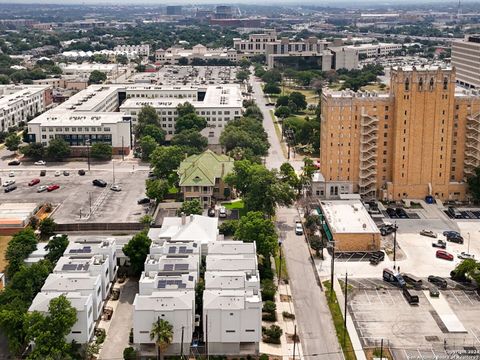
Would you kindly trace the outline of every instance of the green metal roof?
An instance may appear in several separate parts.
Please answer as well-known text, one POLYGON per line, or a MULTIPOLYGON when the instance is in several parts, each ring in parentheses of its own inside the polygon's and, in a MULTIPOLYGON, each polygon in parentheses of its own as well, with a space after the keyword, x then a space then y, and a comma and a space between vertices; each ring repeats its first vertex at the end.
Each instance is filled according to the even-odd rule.
POLYGON ((193 155, 187 158, 181 163, 177 172, 180 177, 179 186, 215 186, 215 178, 222 178, 233 170, 234 160, 226 155, 220 155, 215 153, 210 150, 208 150, 198 155, 193 155))

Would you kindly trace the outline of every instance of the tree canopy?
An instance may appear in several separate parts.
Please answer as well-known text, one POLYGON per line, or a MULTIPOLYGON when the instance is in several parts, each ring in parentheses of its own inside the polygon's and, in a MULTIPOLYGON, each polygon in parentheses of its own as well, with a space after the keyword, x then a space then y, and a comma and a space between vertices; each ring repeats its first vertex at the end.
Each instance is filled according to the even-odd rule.
POLYGON ((186 130, 193 130, 200 131, 207 126, 207 122, 205 118, 199 116, 195 113, 189 113, 184 115, 177 118, 175 124, 175 133, 178 134, 186 130))
POLYGON ((131 271, 135 276, 139 276, 144 269, 144 264, 148 254, 150 250, 151 239, 147 235, 146 230, 136 234, 132 238, 122 249, 125 255, 129 257, 131 271))
POLYGON ((473 198, 476 202, 480 201, 480 167, 476 167, 478 168, 475 168, 474 173, 473 175, 467 178, 467 182, 469 191, 473 198))
POLYGON ((88 79, 89 84, 100 84, 107 80, 107 75, 103 72, 96 70, 95 70, 90 73, 89 80, 88 79))
POLYGON ((150 162, 153 169, 154 174, 157 178, 168 179, 174 170, 178 168, 185 155, 184 149, 178 146, 158 146, 150 156, 150 162))
POLYGON ((188 200, 183 202, 182 205, 178 211, 179 214, 183 213, 187 216, 194 214, 201 215, 202 213, 202 208, 198 199, 194 199, 192 200, 188 200))
POLYGON ((5 146, 8 150, 13 151, 19 150, 18 149, 21 142, 21 138, 15 133, 11 133, 5 140, 5 146))
POLYGON ((158 202, 162 202, 165 197, 168 193, 169 188, 169 184, 167 180, 161 179, 147 179, 146 182, 146 193, 147 197, 151 199, 155 199, 158 202))
POLYGON ((152 136, 148 135, 147 135, 140 138, 139 143, 141 150, 141 156, 142 160, 147 161, 149 160, 151 155, 155 150, 157 148, 158 144, 152 136))
POLYGON ((239 220, 234 236, 235 239, 242 240, 246 242, 255 242, 256 244, 257 252, 265 257, 269 257, 275 254, 278 247, 278 236, 275 229, 275 226, 272 220, 265 217, 261 211, 250 211, 239 220))
POLYGON ((96 159, 103 160, 110 160, 112 157, 112 147, 110 144, 102 142, 96 142, 98 143, 94 143, 91 147, 90 152, 91 157, 96 159))
POLYGON ((174 135, 171 140, 171 144, 176 146, 183 147, 188 155, 198 154, 204 151, 207 147, 208 143, 208 139, 202 135, 195 129, 186 129, 174 135))
POLYGON ((20 151, 24 156, 36 161, 44 158, 46 149, 44 145, 43 144, 38 142, 34 142, 20 148, 20 151))
POLYGON ((69 243, 68 236, 63 234, 61 235, 56 235, 51 237, 47 244, 46 249, 48 253, 45 258, 53 264, 57 264, 56 263, 61 256, 62 257, 69 243))
POLYGON ((146 132, 145 126, 149 125, 153 125, 157 128, 160 128, 160 120, 155 108, 151 107, 153 106, 146 105, 142 107, 142 108, 138 114, 137 119, 137 124, 135 129, 135 133, 137 137, 147 135, 151 135, 146 132))
POLYGON ((22 230, 15 234, 9 242, 5 254, 5 258, 8 263, 6 270, 7 277, 10 278, 18 271, 23 264, 24 260, 34 251, 36 250, 37 244, 37 239, 35 235, 34 230, 29 227, 23 230, 22 230))
POLYGON ((56 138, 49 141, 49 144, 46 149, 46 155, 49 159, 58 160, 56 161, 62 160, 66 158, 70 155, 71 150, 69 146, 64 139, 60 138, 56 138))

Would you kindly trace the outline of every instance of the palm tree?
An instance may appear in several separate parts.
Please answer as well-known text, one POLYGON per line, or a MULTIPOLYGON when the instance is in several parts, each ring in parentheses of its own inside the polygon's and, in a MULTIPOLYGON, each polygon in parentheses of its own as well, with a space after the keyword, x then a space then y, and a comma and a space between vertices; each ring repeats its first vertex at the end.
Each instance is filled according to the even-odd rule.
POLYGON ((169 322, 158 317, 156 321, 152 324, 152 328, 150 332, 150 339, 155 341, 157 348, 157 360, 162 358, 161 353, 165 351, 172 342, 173 338, 173 326, 169 322))

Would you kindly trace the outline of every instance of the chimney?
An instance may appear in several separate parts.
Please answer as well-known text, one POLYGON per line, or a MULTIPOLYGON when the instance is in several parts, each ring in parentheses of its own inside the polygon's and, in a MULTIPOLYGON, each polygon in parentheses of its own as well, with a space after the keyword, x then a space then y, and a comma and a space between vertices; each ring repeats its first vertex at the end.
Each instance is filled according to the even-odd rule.
POLYGON ((181 215, 182 221, 181 219, 181 224, 184 225, 186 224, 186 216, 184 212, 182 212, 181 215))

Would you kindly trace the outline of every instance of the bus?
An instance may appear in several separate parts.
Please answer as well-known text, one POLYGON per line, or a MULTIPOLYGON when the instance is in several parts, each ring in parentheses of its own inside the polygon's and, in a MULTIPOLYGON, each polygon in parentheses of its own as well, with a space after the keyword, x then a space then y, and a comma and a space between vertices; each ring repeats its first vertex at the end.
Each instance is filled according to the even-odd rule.
POLYGON ((383 280, 387 282, 389 282, 397 286, 402 288, 406 285, 405 281, 401 275, 402 274, 396 273, 395 273, 391 270, 387 268, 386 268, 384 269, 383 270, 383 280))
POLYGON ((404 279, 406 283, 412 285, 416 290, 421 289, 423 284, 421 279, 418 278, 413 275, 409 274, 403 274, 403 279, 404 279))

